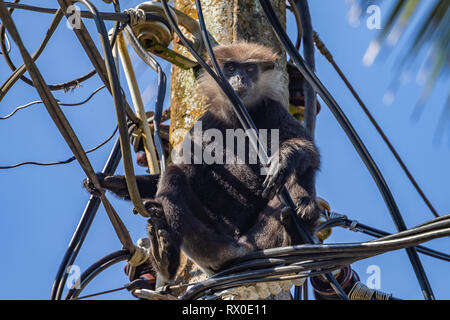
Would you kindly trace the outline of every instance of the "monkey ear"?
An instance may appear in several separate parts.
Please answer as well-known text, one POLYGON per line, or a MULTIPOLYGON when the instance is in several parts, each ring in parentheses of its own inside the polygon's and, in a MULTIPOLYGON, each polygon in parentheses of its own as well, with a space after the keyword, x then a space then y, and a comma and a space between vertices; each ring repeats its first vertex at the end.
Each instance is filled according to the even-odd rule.
POLYGON ((273 70, 275 66, 275 63, 271 61, 262 61, 264 62, 260 62, 259 64, 261 68, 261 71, 264 72, 266 71, 273 70))

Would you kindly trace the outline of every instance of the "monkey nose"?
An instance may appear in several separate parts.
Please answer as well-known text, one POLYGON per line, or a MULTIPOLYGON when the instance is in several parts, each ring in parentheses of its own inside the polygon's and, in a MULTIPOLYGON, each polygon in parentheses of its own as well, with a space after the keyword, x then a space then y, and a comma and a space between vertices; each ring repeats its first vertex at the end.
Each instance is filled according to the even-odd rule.
POLYGON ((241 94, 247 91, 248 87, 247 83, 241 79, 237 79, 235 80, 230 82, 231 85, 236 92, 237 94, 241 94))

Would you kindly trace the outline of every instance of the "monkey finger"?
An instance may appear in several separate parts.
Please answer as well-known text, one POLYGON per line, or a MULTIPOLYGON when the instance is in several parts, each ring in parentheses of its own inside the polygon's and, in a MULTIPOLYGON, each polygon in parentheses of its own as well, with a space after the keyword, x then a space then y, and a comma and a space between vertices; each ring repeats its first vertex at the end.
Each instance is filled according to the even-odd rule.
POLYGON ((169 242, 169 235, 167 231, 168 230, 163 229, 159 229, 158 231, 158 235, 160 240, 160 243, 165 246, 167 246, 169 242))
POLYGON ((271 189, 274 189, 274 193, 271 198, 273 198, 274 195, 280 193, 285 184, 287 180, 288 175, 286 171, 287 170, 279 170, 276 174, 271 177, 271 180, 269 185, 271 189))
POLYGON ((277 166, 271 165, 268 170, 267 174, 262 186, 265 188, 271 183, 274 178, 274 176, 277 172, 277 166))
POLYGON ((262 196, 268 199, 272 199, 274 197, 277 187, 277 182, 279 182, 280 177, 279 173, 274 173, 276 174, 271 175, 266 178, 265 184, 263 184, 263 187, 265 187, 265 189, 262 196))
POLYGON ((148 232, 151 245, 151 253, 154 259, 154 260, 159 261, 161 260, 160 254, 159 251, 160 251, 159 247, 158 238, 156 234, 155 229, 152 225, 150 221, 151 220, 148 220, 147 225, 148 232))
POLYGON ((87 191, 92 195, 96 197, 100 197, 102 193, 98 190, 97 189, 94 185, 90 180, 89 178, 86 178, 83 183, 84 186, 87 191))
POLYGON ((272 175, 267 175, 262 185, 263 188, 267 188, 267 187, 269 184, 271 180, 272 175))

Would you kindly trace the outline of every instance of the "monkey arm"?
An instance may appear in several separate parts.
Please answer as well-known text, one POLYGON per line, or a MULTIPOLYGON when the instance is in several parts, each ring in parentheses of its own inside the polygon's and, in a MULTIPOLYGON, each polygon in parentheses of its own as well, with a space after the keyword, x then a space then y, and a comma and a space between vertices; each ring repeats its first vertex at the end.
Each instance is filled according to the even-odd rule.
POLYGON ((266 179, 263 184, 264 190, 262 196, 270 200, 277 194, 280 193, 283 187, 294 172, 295 172, 297 176, 300 176, 309 169, 317 169, 319 164, 319 155, 313 143, 310 141, 303 138, 292 138, 287 140, 283 141, 278 151, 270 157, 268 164, 269 167, 266 179))
MULTIPOLYGON (((127 200, 130 200, 130 195, 129 195, 125 177, 118 175, 105 175, 102 173, 97 173, 97 177, 102 187, 112 192, 118 196, 127 200)), ((136 176, 136 180, 139 192, 142 198, 147 199, 153 198, 155 196, 159 179, 159 174, 155 175, 140 175, 136 176)), ((88 178, 84 180, 84 187, 92 194, 96 193, 91 182, 90 182, 88 178)))

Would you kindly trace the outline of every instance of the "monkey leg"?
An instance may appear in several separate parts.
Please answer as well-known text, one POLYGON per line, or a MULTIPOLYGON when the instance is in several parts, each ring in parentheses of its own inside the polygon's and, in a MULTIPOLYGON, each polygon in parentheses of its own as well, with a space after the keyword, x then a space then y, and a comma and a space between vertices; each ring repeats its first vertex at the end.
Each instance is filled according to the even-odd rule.
MULTIPOLYGON (((245 235, 241 237, 240 242, 245 242, 253 245, 255 250, 259 250, 278 247, 294 245, 305 243, 297 230, 294 220, 293 214, 297 214, 290 207, 286 207, 276 197, 270 201, 268 205, 259 215, 258 220, 245 235)), ((306 231, 311 233, 312 230, 308 224, 306 224, 307 229, 306 231)))
MULTIPOLYGON (((129 196, 126 180, 124 176, 116 175, 106 175, 102 173, 96 173, 97 177, 102 187, 112 192, 118 196, 127 200, 130 200, 130 194, 129 196)), ((157 186, 159 179, 159 174, 154 175, 140 175, 136 176, 136 180, 139 192, 142 198, 147 199, 153 198, 155 195, 157 190, 157 186)), ((92 194, 94 195, 98 194, 98 190, 96 190, 89 178, 86 178, 83 183, 84 187, 92 194)))
MULTIPOLYGON (((187 256, 203 269, 206 273, 211 274, 220 269, 225 262, 230 260, 247 254, 254 249, 246 243, 241 243, 233 237, 227 234, 223 233, 221 226, 211 218, 212 214, 203 206, 192 190, 185 174, 181 168, 177 166, 172 166, 167 169, 162 178, 155 200, 161 204, 168 224, 168 229, 171 239, 185 252, 187 256)), ((173 260, 169 262, 178 265, 179 260, 173 260)), ((172 270, 177 269, 173 266, 172 270)))
POLYGON ((259 250, 283 246, 286 246, 299 243, 291 237, 291 232, 286 227, 283 222, 289 218, 283 210, 284 206, 276 197, 270 201, 265 209, 259 214, 258 219, 255 223, 239 240, 242 243, 247 243, 253 246, 254 250, 259 250))

